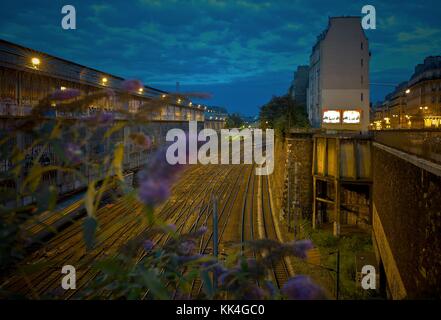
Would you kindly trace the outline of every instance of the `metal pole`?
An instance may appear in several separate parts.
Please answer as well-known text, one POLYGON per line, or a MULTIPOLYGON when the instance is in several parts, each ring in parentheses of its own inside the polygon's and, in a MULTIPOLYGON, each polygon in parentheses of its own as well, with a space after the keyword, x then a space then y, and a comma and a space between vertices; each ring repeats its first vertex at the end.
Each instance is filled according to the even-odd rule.
MULTIPOLYGON (((288 158, 289 163, 288 164, 288 197, 287 202, 288 206, 287 210, 288 218, 288 229, 291 230, 291 205, 290 188, 290 159, 288 158)), ((288 157, 290 156, 288 153, 288 157)))
POLYGON ((215 195, 213 198, 213 255, 216 257, 218 257, 218 207, 217 198, 215 195))
MULTIPOLYGON (((218 258, 218 208, 217 197, 213 195, 213 253, 214 257, 218 258)), ((216 272, 213 272, 213 287, 216 288, 217 286, 217 277, 216 272)))
POLYGON ((339 298, 339 286, 340 268, 340 253, 338 249, 337 251, 336 268, 336 300, 340 299, 339 298))

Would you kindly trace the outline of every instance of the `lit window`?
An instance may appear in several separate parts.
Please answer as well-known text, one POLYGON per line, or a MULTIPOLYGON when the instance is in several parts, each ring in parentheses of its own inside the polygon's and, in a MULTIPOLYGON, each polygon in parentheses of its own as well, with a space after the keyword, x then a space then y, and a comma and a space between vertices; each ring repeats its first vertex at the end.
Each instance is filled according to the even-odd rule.
POLYGON ((336 110, 327 110, 323 112, 323 123, 340 123, 340 111, 336 110))
POLYGON ((361 119, 360 111, 354 110, 347 110, 343 111, 343 123, 347 123, 351 124, 360 123, 360 117, 361 119))

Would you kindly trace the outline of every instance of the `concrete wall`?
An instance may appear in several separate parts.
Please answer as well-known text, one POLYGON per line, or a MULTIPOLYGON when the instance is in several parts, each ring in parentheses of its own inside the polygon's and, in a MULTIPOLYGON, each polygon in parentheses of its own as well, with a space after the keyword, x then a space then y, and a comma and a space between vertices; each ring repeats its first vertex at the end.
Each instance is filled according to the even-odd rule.
POLYGON ((441 297, 441 177, 432 174, 385 150, 375 147, 373 151, 373 181, 374 185, 373 196, 374 207, 373 212, 373 234, 381 264, 384 269, 390 296, 395 299, 408 298, 441 297))

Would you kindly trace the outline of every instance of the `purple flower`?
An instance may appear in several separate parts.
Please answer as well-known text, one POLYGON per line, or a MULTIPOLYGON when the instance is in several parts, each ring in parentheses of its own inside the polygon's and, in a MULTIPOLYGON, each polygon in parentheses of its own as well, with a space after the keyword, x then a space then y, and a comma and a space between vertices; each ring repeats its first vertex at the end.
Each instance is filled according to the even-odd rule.
POLYGON ((271 281, 267 280, 264 283, 264 285, 268 291, 270 296, 270 297, 274 297, 276 295, 277 291, 276 287, 274 285, 271 281))
POLYGON ((148 252, 152 250, 154 246, 154 242, 153 241, 148 239, 143 242, 143 246, 144 250, 148 252))
POLYGON ((196 231, 196 235, 200 236, 206 233, 208 229, 206 226, 202 226, 196 231))
POLYGON ((306 259, 307 257, 307 252, 313 248, 314 247, 311 240, 298 240, 300 241, 295 241, 285 244, 289 246, 295 256, 300 258, 302 259, 306 259))
POLYGON ((130 135, 130 137, 133 141, 136 144, 145 149, 150 149, 150 148, 152 145, 152 141, 150 137, 145 135, 144 133, 134 133, 130 135))
POLYGON ((194 254, 196 255, 179 256, 177 259, 179 263, 186 263, 190 262, 195 261, 203 257, 203 255, 199 254, 194 254))
POLYGON ((93 124, 103 125, 107 125, 113 122, 115 118, 115 117, 114 113, 110 112, 98 112, 90 117, 89 120, 90 120, 95 123, 93 124))
POLYGON ((177 230, 177 229, 176 225, 172 224, 168 224, 162 228, 165 230, 163 231, 168 232, 176 232, 177 230))
POLYGON ((177 178, 183 167, 182 165, 172 165, 168 164, 165 156, 167 150, 163 148, 154 154, 153 158, 150 161, 146 170, 142 170, 138 175, 139 185, 139 197, 145 204, 153 206, 162 202, 168 198, 170 194, 171 187, 177 178))
POLYGON ((132 80, 126 80, 122 82, 121 86, 124 91, 131 92, 138 92, 138 90, 144 87, 141 81, 134 79, 130 79, 132 80))
POLYGON ((81 94, 80 90, 76 89, 67 88, 62 90, 60 89, 52 93, 51 98, 51 99, 59 101, 65 100, 69 100, 77 97, 81 94))
POLYGON ((178 248, 178 253, 181 255, 187 256, 190 255, 195 248, 196 246, 195 242, 192 240, 186 240, 182 242, 181 242, 178 248))
POLYGON ((78 145, 74 143, 68 142, 65 146, 65 155, 68 160, 74 163, 77 163, 81 161, 82 153, 81 147, 78 145))
POLYGON ((248 287, 247 287, 244 293, 243 298, 243 299, 248 300, 263 300, 265 296, 265 291, 256 285, 252 285, 248 287))
POLYGON ((138 194, 139 197, 142 202, 148 205, 154 206, 162 202, 168 198, 170 194, 170 184, 166 181, 162 181, 155 179, 150 178, 140 182, 138 194))
POLYGON ((167 162, 166 156, 167 148, 160 148, 154 155, 150 161, 148 165, 147 171, 153 176, 161 180, 165 180, 173 182, 177 179, 178 175, 184 167, 184 165, 178 164, 172 165, 167 162))
POLYGON ((290 299, 295 300, 322 300, 327 299, 325 292, 322 288, 313 282, 310 277, 303 275, 299 275, 290 279, 286 282, 282 288, 282 293, 290 299))

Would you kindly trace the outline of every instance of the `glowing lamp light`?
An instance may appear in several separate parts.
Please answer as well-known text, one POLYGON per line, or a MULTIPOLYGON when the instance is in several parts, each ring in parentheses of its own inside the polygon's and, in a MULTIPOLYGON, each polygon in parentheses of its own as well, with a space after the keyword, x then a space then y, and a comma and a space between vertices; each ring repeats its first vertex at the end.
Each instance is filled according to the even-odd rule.
POLYGON ((192 102, 189 102, 189 106, 191 107, 192 106, 192 102))
POLYGON ((66 87, 62 86, 60 88, 61 91, 65 91, 66 89, 66 87))
POLYGON ((108 79, 105 77, 102 78, 102 83, 105 84, 108 82, 108 79))
POLYGON ((410 89, 408 89, 404 92, 407 94, 409 94, 410 93, 410 89))
POLYGON ((143 93, 144 89, 143 88, 139 88, 138 91, 139 93, 143 93))
POLYGON ((41 62, 39 58, 35 57, 34 56, 31 60, 31 62, 34 68, 37 68, 40 64, 41 62))
POLYGON ((181 103, 181 99, 179 98, 177 101, 178 105, 179 104, 181 103))

